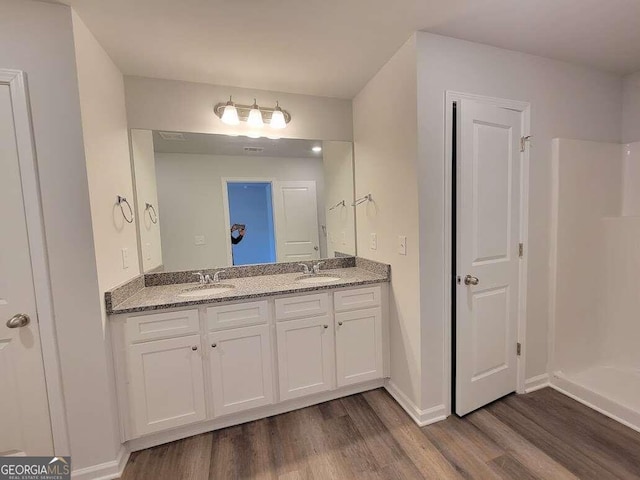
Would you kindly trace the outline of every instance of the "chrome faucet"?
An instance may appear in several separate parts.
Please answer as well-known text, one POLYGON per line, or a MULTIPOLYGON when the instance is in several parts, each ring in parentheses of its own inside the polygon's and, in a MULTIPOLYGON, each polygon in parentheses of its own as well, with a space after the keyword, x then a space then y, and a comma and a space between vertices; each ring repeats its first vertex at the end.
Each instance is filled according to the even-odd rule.
POLYGON ((220 281, 220 274, 226 272, 226 270, 221 270, 216 272, 215 271, 212 282, 215 283, 219 283, 220 281))
POLYGON ((313 268, 313 274, 317 274, 320 272, 320 268, 325 262, 323 261, 321 261, 313 265, 312 270, 313 268))
POLYGON ((299 266, 303 267, 303 274, 308 275, 311 273, 309 269, 308 265, 304 264, 299 264, 299 266))
MULTIPOLYGON (((207 283, 207 279, 201 272, 197 272, 192 274, 199 277, 199 280, 198 280, 201 285, 203 285, 207 283)), ((208 278, 208 275, 207 276, 208 278)))

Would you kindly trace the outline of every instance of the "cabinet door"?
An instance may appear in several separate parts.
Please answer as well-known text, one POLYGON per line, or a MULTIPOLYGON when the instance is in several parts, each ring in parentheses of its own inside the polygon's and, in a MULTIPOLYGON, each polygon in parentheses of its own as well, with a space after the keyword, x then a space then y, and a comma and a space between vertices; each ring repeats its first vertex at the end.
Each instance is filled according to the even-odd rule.
POLYGON ((330 316, 325 315, 319 317, 281 322, 277 324, 278 360, 280 391, 281 400, 291 399, 332 389, 334 385, 333 373, 335 364, 334 351, 333 328, 330 328, 332 321, 330 316))
POLYGON ((209 345, 214 405, 214 412, 216 416, 228 414, 273 403, 273 382, 271 348, 269 329, 269 325, 255 326, 211 333, 208 335, 209 345))
POLYGON ((377 307, 368 309, 335 314, 336 330, 336 346, 337 380, 338 386, 342 386, 354 384, 383 377, 382 328, 382 318, 381 309, 377 307))
POLYGON ((129 388, 131 400, 133 421, 137 436, 176 427, 195 422, 204 420, 206 415, 203 370, 199 334, 184 337, 154 341, 129 346, 129 388))

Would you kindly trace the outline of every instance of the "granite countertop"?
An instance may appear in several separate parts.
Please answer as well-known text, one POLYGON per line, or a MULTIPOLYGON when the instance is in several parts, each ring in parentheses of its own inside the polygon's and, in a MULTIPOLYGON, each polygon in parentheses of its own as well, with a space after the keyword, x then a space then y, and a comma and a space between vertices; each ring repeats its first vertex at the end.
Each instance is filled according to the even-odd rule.
POLYGON ((148 311, 179 307, 185 307, 270 296, 326 290, 349 286, 356 286, 386 282, 390 281, 389 276, 379 274, 363 268, 352 267, 322 270, 320 274, 339 276, 340 280, 328 283, 314 284, 304 284, 295 281, 301 276, 301 272, 226 279, 222 278, 220 283, 226 285, 232 285, 236 287, 231 290, 202 297, 189 298, 179 297, 180 293, 198 286, 198 283, 183 283, 144 287, 122 302, 112 307, 108 314, 119 314, 148 311))

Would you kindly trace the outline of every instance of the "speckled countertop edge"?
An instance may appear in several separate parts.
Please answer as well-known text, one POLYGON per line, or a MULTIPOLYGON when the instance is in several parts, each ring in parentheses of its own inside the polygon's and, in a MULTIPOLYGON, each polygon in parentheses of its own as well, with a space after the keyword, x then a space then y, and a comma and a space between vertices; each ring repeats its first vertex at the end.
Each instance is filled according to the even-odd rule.
POLYGON ((111 315, 140 312, 208 304, 298 293, 329 290, 343 287, 356 286, 388 282, 389 276, 375 273, 363 268, 353 267, 349 268, 323 270, 322 274, 332 274, 342 278, 338 281, 327 284, 305 284, 297 283, 296 279, 300 277, 300 273, 291 273, 272 275, 247 277, 224 280, 221 283, 234 285, 234 290, 195 299, 184 299, 177 296, 181 293, 198 285, 196 283, 185 283, 146 287, 141 289, 121 303, 110 308, 107 313, 111 315))

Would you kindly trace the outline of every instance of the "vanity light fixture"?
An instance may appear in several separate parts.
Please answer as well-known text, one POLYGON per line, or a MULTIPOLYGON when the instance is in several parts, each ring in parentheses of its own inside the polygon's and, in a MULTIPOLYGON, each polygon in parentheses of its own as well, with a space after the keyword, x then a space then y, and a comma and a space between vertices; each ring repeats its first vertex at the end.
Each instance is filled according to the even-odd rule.
POLYGON ((311 148, 314 153, 320 153, 322 151, 322 147, 320 146, 315 146, 311 148))
POLYGON ((277 101, 276 106, 272 114, 270 122, 270 126, 275 129, 282 129, 286 127, 286 123, 284 115, 282 110, 277 101))
POLYGON ((247 121, 248 125, 253 128, 262 128, 264 124, 262 116, 262 113, 257 103, 255 98, 250 110, 247 121))
POLYGON ((230 95, 229 101, 224 105, 223 110, 221 117, 222 122, 228 125, 233 125, 231 126, 239 125, 240 121, 238 115, 237 109, 230 95))
MULTIPOLYGON (((284 129, 291 120, 291 115, 285 110, 281 108, 277 101, 274 108, 264 107, 259 107, 255 98, 252 105, 243 105, 234 103, 230 97, 227 102, 219 103, 214 107, 214 112, 226 125, 237 126, 242 122, 246 122, 252 130, 261 129, 265 123, 274 130, 279 130, 284 129)), ((269 137, 269 134, 262 134, 258 136, 264 135, 269 137)), ((238 134, 246 134, 241 132, 235 132, 238 134)), ((255 131, 251 133, 255 136, 255 131)))

